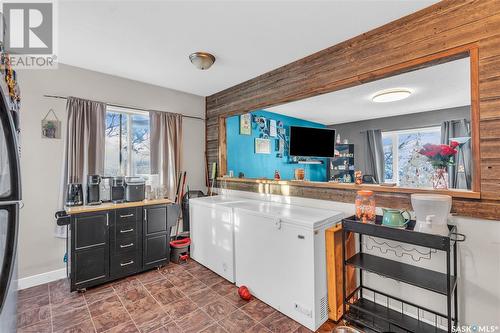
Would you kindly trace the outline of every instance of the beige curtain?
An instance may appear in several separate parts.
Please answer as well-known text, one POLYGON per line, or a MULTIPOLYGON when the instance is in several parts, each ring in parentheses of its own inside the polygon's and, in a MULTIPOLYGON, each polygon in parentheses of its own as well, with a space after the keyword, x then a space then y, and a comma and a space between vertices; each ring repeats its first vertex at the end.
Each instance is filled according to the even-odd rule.
POLYGON ((182 155, 182 115, 163 112, 156 112, 152 111, 150 114, 150 128, 151 174, 159 174, 160 183, 169 199, 175 199, 175 193, 177 182, 177 177, 180 172, 182 155))
POLYGON ((63 207, 66 200, 66 192, 67 184, 72 183, 82 183, 85 193, 86 179, 87 175, 94 174, 102 175, 104 171, 105 148, 105 132, 106 104, 72 97, 68 97, 66 106, 67 110, 67 120, 63 167, 60 195, 60 203, 63 207))

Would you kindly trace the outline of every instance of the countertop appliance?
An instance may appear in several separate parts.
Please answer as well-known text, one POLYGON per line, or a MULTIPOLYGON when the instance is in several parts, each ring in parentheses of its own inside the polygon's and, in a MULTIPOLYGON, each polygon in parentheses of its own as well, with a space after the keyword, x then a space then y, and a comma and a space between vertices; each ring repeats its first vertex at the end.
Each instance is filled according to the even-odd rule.
POLYGON ((120 203, 124 202, 125 196, 125 182, 124 177, 113 177, 112 179, 111 194, 111 201, 115 203, 120 203))
POLYGON ((129 202, 142 201, 145 199, 145 180, 140 177, 125 177, 125 201, 129 202))
POLYGON ((71 183, 67 185, 67 190, 66 201, 65 205, 69 207, 75 206, 79 206, 83 205, 83 189, 82 184, 76 183, 71 183))
POLYGON ((103 202, 107 202, 111 201, 111 184, 112 180, 111 177, 101 177, 101 180, 99 186, 99 197, 102 203, 103 202))
POLYGON ((87 180, 87 204, 90 205, 98 205, 102 203, 100 199, 100 187, 101 177, 98 175, 88 175, 87 180))
POLYGON ((414 230, 417 231, 445 236, 449 235, 449 230, 447 224, 452 204, 452 197, 447 195, 425 194, 411 194, 411 201, 416 217, 416 224, 414 230))
MULTIPOLYGON (((19 149, 17 136, 19 131, 18 124, 18 120, 17 105, 10 103, 9 94, 3 90, 7 87, 2 84, 0 88, 0 206, 0 318, 0 332, 10 333, 16 332, 17 304, 17 241, 19 206, 21 199, 21 187, 19 157, 19 149)), ((4 78, 0 76, 1 78, 0 82, 4 82, 4 78)))

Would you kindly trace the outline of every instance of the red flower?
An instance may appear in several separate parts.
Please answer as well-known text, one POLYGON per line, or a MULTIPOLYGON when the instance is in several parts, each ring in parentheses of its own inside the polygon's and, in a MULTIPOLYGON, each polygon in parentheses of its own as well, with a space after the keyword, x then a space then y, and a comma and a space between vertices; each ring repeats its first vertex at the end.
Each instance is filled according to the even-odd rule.
POLYGON ((450 142, 450 146, 451 148, 455 148, 460 144, 456 141, 452 141, 450 142))

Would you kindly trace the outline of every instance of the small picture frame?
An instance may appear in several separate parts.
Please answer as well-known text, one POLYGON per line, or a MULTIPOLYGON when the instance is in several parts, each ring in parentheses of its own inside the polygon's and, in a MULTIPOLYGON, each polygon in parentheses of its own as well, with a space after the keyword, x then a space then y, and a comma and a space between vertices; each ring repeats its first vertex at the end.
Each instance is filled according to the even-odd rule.
POLYGON ((241 115, 240 116, 240 135, 251 135, 251 114, 249 113, 241 115))
POLYGON ((60 139, 61 137, 61 123, 57 116, 53 110, 54 109, 50 109, 41 122, 41 134, 42 138, 47 139, 60 139), (49 117, 52 113, 53 119, 49 119, 49 117))
POLYGON ((255 153, 258 154, 270 154, 271 152, 271 139, 255 138, 255 153))

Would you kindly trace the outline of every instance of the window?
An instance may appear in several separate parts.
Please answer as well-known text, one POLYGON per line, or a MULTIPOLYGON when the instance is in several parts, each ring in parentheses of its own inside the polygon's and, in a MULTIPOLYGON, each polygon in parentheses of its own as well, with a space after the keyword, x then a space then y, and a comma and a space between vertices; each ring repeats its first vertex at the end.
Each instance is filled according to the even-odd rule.
POLYGON ((432 187, 431 178, 433 171, 432 165, 428 162, 426 157, 419 154, 418 152, 425 143, 439 144, 441 139, 441 129, 438 125, 437 127, 430 127, 399 131, 382 132, 385 166, 385 182, 391 183, 395 183, 403 187, 415 187, 419 188, 426 187, 432 187))
POLYGON ((121 109, 108 107, 106 115, 105 148, 105 176, 122 176, 126 175, 131 176, 150 174, 150 134, 149 117, 148 113, 142 112, 132 112, 121 109))

